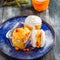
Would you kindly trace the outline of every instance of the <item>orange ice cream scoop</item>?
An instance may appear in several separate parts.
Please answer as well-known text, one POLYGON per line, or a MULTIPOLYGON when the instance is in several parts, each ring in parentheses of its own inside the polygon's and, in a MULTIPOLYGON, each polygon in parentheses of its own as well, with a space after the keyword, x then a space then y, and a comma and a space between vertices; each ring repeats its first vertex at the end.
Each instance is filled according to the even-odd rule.
POLYGON ((48 8, 49 2, 51 0, 32 0, 32 4, 35 10, 40 11, 38 12, 46 10, 48 8))
POLYGON ((20 49, 24 49, 25 47, 26 42, 24 42, 29 34, 30 32, 31 31, 27 28, 18 28, 14 29, 14 30, 12 34, 12 43, 16 50, 17 48, 17 50, 20 49))

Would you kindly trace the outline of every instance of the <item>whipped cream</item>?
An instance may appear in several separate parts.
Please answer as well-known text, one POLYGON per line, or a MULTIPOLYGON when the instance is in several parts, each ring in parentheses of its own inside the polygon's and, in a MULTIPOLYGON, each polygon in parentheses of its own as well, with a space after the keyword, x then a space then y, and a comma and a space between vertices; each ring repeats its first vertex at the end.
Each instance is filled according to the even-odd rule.
POLYGON ((33 27, 39 25, 43 24, 42 23, 42 21, 40 17, 33 15, 28 16, 25 20, 25 23, 30 26, 33 27))

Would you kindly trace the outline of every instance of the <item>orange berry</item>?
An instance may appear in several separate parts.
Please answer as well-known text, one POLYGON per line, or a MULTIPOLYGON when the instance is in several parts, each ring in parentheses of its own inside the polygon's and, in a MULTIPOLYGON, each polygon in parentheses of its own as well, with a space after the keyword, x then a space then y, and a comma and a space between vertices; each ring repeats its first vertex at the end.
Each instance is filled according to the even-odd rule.
POLYGON ((27 47, 27 52, 29 52, 29 49, 27 47))
POLYGON ((39 46, 38 42, 36 42, 36 46, 39 46))
POLYGON ((16 47, 15 46, 15 50, 19 51, 18 50, 20 49, 16 47))
POLYGON ((26 48, 24 49, 23 50, 23 51, 28 52, 30 51, 28 50, 30 49, 26 48))
POLYGON ((18 32, 17 28, 16 31, 17 32, 18 32))

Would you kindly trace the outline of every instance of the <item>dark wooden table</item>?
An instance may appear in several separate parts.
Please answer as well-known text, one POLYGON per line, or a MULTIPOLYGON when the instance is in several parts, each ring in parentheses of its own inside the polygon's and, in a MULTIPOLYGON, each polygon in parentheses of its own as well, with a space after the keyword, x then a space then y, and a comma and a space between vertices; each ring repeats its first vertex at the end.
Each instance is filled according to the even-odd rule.
MULTIPOLYGON (((53 26, 51 27, 53 27, 55 32, 56 38, 54 42, 54 46, 51 50, 51 52, 50 50, 47 54, 37 60, 60 60, 60 46, 59 48, 60 40, 60 20, 59 22, 60 18, 60 2, 59 4, 60 1, 58 0, 56 3, 56 0, 51 0, 50 5, 48 9, 46 11, 42 12, 39 13, 33 10, 32 8, 28 9, 29 8, 25 9, 26 8, 21 9, 16 7, 0 7, 0 24, 7 20, 8 19, 15 16, 26 16, 34 14, 34 15, 38 15, 39 16, 51 25, 53 26)), ((13 59, 5 55, 0 52, 0 60, 16 60, 14 59, 13 59)))

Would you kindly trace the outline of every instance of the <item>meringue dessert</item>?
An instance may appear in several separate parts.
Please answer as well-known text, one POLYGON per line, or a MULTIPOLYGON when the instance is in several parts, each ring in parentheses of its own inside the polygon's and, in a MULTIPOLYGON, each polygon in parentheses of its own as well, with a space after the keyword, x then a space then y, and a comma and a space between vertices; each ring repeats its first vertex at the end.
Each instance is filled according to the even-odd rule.
POLYGON ((45 46, 44 45, 46 40, 45 36, 45 32, 41 29, 42 30, 33 30, 31 36, 31 44, 33 47, 37 47, 37 48, 45 46))
MULTIPOLYGON (((42 24, 42 21, 40 17, 33 15, 28 16, 25 20, 25 24, 24 27, 26 27, 30 26, 34 28, 35 29, 40 29, 42 24)), ((30 29, 32 29, 31 27, 30 29)))

